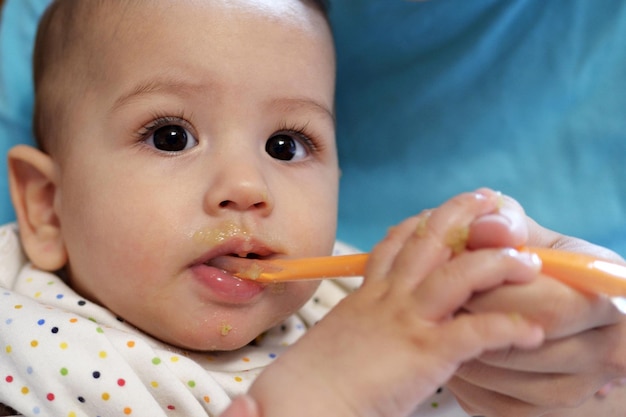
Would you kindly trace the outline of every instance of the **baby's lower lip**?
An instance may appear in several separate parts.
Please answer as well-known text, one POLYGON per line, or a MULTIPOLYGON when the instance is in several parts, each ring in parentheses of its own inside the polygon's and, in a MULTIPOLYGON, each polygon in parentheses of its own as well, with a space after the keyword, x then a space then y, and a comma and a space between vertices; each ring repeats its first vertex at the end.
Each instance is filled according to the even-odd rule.
POLYGON ((235 304, 244 304, 251 301, 265 289, 265 285, 250 280, 246 280, 235 277, 221 269, 204 264, 197 264, 191 268, 197 280, 204 286, 210 290, 216 301, 235 304))

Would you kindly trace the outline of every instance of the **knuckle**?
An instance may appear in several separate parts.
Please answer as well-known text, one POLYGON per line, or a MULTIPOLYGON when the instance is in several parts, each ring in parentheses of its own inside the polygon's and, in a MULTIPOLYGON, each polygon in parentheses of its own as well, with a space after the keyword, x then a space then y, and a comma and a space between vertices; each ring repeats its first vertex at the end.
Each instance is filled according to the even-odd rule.
POLYGON ((622 322, 615 325, 610 325, 598 330, 603 333, 604 345, 606 348, 605 354, 602 356, 604 360, 604 369, 611 374, 611 377, 621 378, 626 377, 626 355, 624 355, 623 351, 626 344, 626 320, 622 320, 622 322))

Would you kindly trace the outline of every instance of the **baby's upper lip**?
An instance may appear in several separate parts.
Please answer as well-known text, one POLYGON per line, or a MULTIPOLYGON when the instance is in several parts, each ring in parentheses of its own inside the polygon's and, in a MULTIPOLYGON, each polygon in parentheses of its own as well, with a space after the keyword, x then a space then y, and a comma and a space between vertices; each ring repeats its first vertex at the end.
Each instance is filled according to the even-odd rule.
POLYGON ((231 256, 254 259, 268 259, 273 257, 278 254, 272 247, 259 240, 247 236, 245 237, 233 237, 213 248, 194 261, 192 265, 205 264, 210 265, 212 260, 218 257, 227 256, 231 256))

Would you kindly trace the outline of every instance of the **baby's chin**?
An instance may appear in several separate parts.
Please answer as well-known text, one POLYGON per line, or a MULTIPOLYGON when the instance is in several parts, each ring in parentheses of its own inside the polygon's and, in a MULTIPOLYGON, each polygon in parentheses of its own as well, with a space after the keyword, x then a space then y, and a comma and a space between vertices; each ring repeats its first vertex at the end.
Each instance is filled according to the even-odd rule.
POLYGON ((263 333, 281 322, 274 323, 270 326, 255 329, 245 325, 239 325, 225 321, 215 324, 208 325, 202 329, 196 331, 189 329, 176 329, 175 332, 166 334, 150 334, 152 337, 172 346, 186 350, 200 352, 231 351, 245 347, 254 341, 263 333))

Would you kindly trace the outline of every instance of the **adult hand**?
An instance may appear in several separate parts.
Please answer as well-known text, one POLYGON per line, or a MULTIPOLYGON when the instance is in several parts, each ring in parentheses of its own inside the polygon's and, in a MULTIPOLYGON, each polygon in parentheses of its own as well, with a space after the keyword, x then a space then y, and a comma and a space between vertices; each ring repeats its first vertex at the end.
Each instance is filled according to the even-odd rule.
MULTIPOLYGON (((530 351, 515 348, 489 353, 463 365, 448 385, 466 411, 472 415, 517 417, 548 416, 588 416, 590 408, 606 407, 599 415, 606 417, 623 416, 626 405, 626 395, 611 392, 612 382, 626 376, 626 316, 620 314, 607 297, 581 293, 547 276, 542 277, 523 287, 506 285, 474 297, 464 308, 473 314, 494 311, 506 311, 517 312, 543 327, 546 335, 546 343, 540 348, 530 351), (600 399, 598 393, 608 397, 600 399)), ((503 196, 503 204, 499 215, 484 216, 471 227, 469 246, 475 248, 495 246, 517 246, 523 244, 556 248, 587 253, 621 263, 620 257, 608 250, 580 240, 560 235, 540 226, 525 216, 520 206, 512 199, 503 196)))

